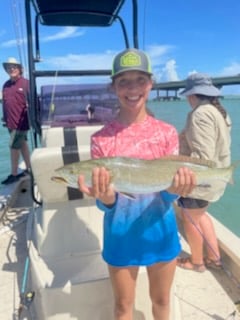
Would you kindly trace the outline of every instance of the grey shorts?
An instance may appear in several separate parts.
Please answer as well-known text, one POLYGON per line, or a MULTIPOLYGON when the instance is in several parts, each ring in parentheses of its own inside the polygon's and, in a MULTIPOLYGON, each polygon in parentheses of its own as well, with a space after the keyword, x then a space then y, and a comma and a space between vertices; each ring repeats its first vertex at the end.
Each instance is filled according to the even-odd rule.
POLYGON ((27 141, 27 135, 28 131, 10 130, 9 131, 10 135, 10 139, 9 146, 11 149, 21 149, 22 145, 24 141, 27 141))
POLYGON ((194 209, 203 208, 208 206, 209 202, 205 200, 189 198, 180 197, 177 201, 179 207, 190 209, 194 209))

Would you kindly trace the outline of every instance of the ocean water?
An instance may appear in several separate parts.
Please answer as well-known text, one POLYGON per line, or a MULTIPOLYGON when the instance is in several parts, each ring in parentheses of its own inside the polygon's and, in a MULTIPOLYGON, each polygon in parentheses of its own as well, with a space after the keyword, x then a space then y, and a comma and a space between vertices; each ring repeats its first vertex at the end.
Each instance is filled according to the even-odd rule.
MULTIPOLYGON (((211 204, 208 211, 234 233, 240 237, 240 212, 239 208, 240 190, 240 166, 235 170, 233 179, 234 183, 232 185, 228 185, 222 198, 218 202, 211 204)), ((182 100, 178 101, 160 101, 162 102, 150 101, 148 104, 149 108, 153 111, 156 117, 172 124, 176 127, 179 133, 184 126, 187 114, 190 110, 190 108, 186 101, 182 100)), ((236 99, 224 98, 222 103, 228 111, 232 120, 232 161, 240 160, 240 98, 236 99)), ((0 127, 0 181, 4 179, 10 172, 10 158, 8 144, 9 137, 7 129, 1 126, 0 127)), ((29 140, 30 148, 32 147, 30 138, 29 140)), ((2 109, 0 105, 0 111, 2 109)), ((0 112, 1 117, 1 111, 0 112)))

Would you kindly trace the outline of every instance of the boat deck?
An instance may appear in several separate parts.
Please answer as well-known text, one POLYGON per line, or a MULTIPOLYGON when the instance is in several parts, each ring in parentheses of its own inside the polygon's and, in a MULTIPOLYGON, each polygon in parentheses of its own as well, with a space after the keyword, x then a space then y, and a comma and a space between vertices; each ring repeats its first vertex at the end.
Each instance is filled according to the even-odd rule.
MULTIPOLYGON (((218 320, 235 320, 240 319, 240 311, 238 306, 240 298, 240 290, 237 283, 223 270, 207 270, 203 273, 181 269, 182 268, 177 268, 175 277, 174 296, 174 305, 175 315, 174 319, 205 320, 213 319, 218 320)), ((187 244, 182 237, 182 243, 184 252, 188 253, 189 249, 187 244)))
MULTIPOLYGON (((236 283, 222 270, 207 271, 200 273, 177 268, 173 290, 174 289, 172 307, 174 311, 174 320, 207 320, 211 319, 220 320, 240 319, 239 306, 234 304, 240 300, 240 290, 236 283)), ((0 298, 0 319, 5 320, 9 320, 18 319, 19 297, 19 293, 21 290, 25 261, 27 254, 26 231, 26 221, 27 211, 20 209, 7 214, 12 220, 12 224, 8 226, 1 223, 0 228, 0 260, 1 266, 0 277, 1 281, 0 298)), ((34 319, 28 311, 23 309, 21 319, 34 319)), ((188 245, 182 236, 182 241, 184 252, 188 253, 188 245)))
POLYGON ((9 320, 18 319, 18 312, 19 302, 20 302, 19 298, 23 276, 25 261, 27 255, 26 234, 26 220, 23 216, 18 224, 12 229, 9 228, 1 224, 0 245, 0 260, 1 266, 0 277, 1 281, 0 298, 0 319, 5 320, 9 320))
POLYGON ((0 263, 1 267, 0 274, 0 282, 1 286, 0 293, 0 319, 5 320, 13 320, 18 319, 18 310, 20 299, 19 299, 21 288, 26 257, 27 257, 26 227, 26 223, 29 211, 29 207, 33 204, 30 197, 30 180, 28 175, 17 182, 6 186, 1 190, 0 199, 1 204, 0 217, 0 263))

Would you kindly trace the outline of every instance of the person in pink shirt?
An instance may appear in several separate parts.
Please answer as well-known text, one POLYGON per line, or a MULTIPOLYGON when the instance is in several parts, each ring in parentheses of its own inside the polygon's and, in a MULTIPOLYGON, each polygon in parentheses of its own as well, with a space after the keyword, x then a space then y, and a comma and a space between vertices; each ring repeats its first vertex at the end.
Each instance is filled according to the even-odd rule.
MULTIPOLYGON (((168 190, 146 195, 136 195, 134 200, 116 192, 111 185, 109 173, 106 168, 94 168, 91 188, 85 184, 83 175, 79 177, 79 189, 88 195, 96 198, 97 205, 104 213, 104 240, 102 256, 108 265, 115 299, 114 318, 118 320, 133 320, 133 310, 137 277, 140 266, 146 266, 149 280, 149 292, 152 303, 152 313, 155 320, 168 320, 170 312, 170 291, 176 266, 176 258, 181 250, 173 206, 173 201, 177 199, 178 195, 185 195, 191 192, 195 185, 195 176, 188 168, 180 168, 174 177, 172 185, 168 190)), ((146 103, 153 84, 150 62, 146 54, 142 51, 135 49, 127 49, 117 55, 113 61, 112 80, 112 85, 119 100, 120 109, 116 119, 107 124, 91 137, 91 158, 123 156, 132 158, 151 159, 178 153, 179 144, 177 130, 171 125, 155 118, 149 113, 146 103)))

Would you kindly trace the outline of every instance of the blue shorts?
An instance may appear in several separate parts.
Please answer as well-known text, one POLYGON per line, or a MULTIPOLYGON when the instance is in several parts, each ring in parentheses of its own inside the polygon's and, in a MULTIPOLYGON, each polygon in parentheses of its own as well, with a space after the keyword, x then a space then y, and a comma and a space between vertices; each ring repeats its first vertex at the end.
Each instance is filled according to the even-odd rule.
POLYGON ((10 135, 10 139, 9 146, 11 149, 21 149, 22 145, 24 141, 27 141, 27 135, 28 131, 10 130, 9 131, 10 135))

